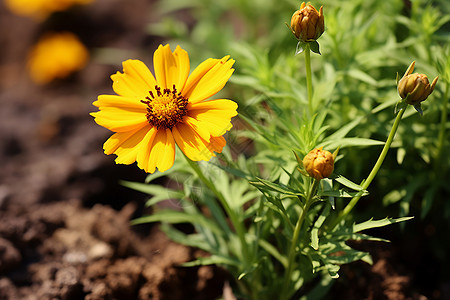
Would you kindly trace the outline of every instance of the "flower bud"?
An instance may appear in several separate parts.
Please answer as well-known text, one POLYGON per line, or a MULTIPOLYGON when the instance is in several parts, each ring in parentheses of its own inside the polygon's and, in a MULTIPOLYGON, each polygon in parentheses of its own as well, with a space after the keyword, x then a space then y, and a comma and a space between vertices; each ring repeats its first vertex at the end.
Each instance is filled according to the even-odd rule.
POLYGON ((312 150, 304 157, 303 161, 303 165, 306 171, 309 175, 317 180, 319 180, 330 176, 334 169, 334 155, 328 151, 324 150, 320 147, 312 150))
POLYGON ((397 83, 399 95, 408 104, 416 106, 421 102, 427 99, 427 98, 433 91, 439 77, 436 77, 430 85, 427 75, 417 73, 411 74, 414 69, 415 62, 412 62, 402 78, 397 83))
POLYGON ((294 13, 291 19, 291 23, 290 28, 293 33, 297 39, 303 42, 309 42, 317 40, 324 32, 324 25, 323 6, 321 6, 319 12, 310 4, 306 5, 304 1, 300 7, 301 8, 294 13))

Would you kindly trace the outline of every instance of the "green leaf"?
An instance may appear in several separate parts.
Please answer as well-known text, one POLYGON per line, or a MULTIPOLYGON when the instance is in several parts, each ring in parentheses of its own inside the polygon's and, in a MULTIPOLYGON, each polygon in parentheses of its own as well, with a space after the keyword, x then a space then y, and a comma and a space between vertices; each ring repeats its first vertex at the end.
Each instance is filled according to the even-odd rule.
POLYGON ((415 110, 418 112, 419 112, 420 115, 423 116, 423 111, 421 105, 421 103, 417 103, 419 104, 414 105, 415 110))
POLYGON ((305 46, 306 44, 304 42, 300 41, 298 41, 296 48, 295 55, 302 54, 300 53, 304 52, 305 46))
MULTIPOLYGON (((302 296, 299 300, 308 300, 321 299, 325 299, 326 296, 332 286, 333 286, 334 282, 333 277, 329 276, 321 276, 319 281, 312 289, 308 291, 307 295, 302 296)), ((339 272, 339 266, 338 269, 335 271, 336 275, 338 270, 339 272)), ((315 282, 310 283, 315 285, 315 282)))
POLYGON ((220 245, 217 243, 214 244, 204 238, 207 237, 203 234, 196 233, 194 234, 186 234, 182 232, 167 224, 162 224, 161 229, 166 234, 168 238, 177 243, 187 246, 191 247, 195 247, 204 251, 211 253, 219 249, 220 245))
POLYGON ((384 196, 382 202, 384 207, 395 203, 403 199, 407 194, 407 190, 403 188, 402 189, 394 190, 393 190, 384 196))
POLYGON ((148 200, 145 205, 148 207, 150 207, 162 201, 166 200, 183 199, 185 195, 181 192, 167 189, 166 193, 164 194, 157 195, 148 200))
MULTIPOLYGON (((322 191, 318 192, 318 196, 324 197, 322 196, 334 197, 351 198, 361 195, 361 193, 359 192, 348 192, 341 189, 342 190, 336 190, 322 191)), ((366 191, 362 193, 362 197, 363 196, 370 194, 366 191)))
POLYGON ((142 183, 133 182, 125 181, 121 181, 122 185, 134 190, 148 194, 154 196, 145 203, 148 207, 156 204, 164 200, 173 199, 183 199, 185 196, 183 192, 179 191, 172 190, 168 188, 158 185, 142 183))
POLYGON ((353 231, 354 233, 362 231, 368 229, 382 227, 393 224, 413 219, 415 217, 402 217, 404 218, 399 218, 395 219, 391 218, 387 218, 379 220, 375 220, 371 219, 362 223, 356 224, 353 225, 353 231))
POLYGON ((378 81, 366 73, 358 69, 351 69, 347 71, 347 73, 349 76, 366 83, 372 86, 376 86, 378 85, 378 81))
POLYGON ((357 118, 356 119, 342 127, 338 130, 332 134, 325 138, 327 139, 324 140, 328 141, 332 141, 339 140, 343 138, 355 127, 360 124, 363 118, 362 116, 357 118))
MULTIPOLYGON (((338 182, 347 187, 356 191, 363 191, 363 188, 359 185, 353 182, 341 175, 339 175, 334 179, 338 182)), ((368 191, 364 191, 365 193, 368 191)))
POLYGON ((320 228, 323 224, 326 218, 329 214, 330 210, 330 206, 326 205, 325 206, 325 207, 315 223, 313 228, 311 231, 311 245, 313 249, 318 250, 319 248, 319 240, 318 233, 320 228))
POLYGON ((124 186, 137 191, 151 195, 160 195, 166 193, 171 189, 169 189, 160 185, 134 182, 124 181, 120 181, 120 183, 124 186))
POLYGON ((188 267, 198 266, 203 265, 223 265, 240 266, 240 262, 236 260, 234 260, 228 257, 220 256, 216 255, 212 255, 208 257, 200 257, 193 261, 181 264, 181 266, 188 267))
POLYGON ((250 181, 251 184, 260 189, 265 189, 265 190, 278 192, 284 195, 295 196, 304 196, 304 193, 290 188, 284 185, 279 184, 260 178, 255 178, 259 181, 250 181))
POLYGON ((329 148, 333 149, 338 147, 342 148, 349 147, 366 147, 371 146, 384 145, 385 142, 366 138, 359 138, 353 137, 351 138, 344 138, 331 141, 327 141, 320 144, 320 146, 322 146, 325 148, 329 148))
POLYGON ((320 50, 320 46, 318 42, 316 41, 311 41, 313 42, 309 42, 310 48, 312 52, 317 54, 321 55, 320 50))
POLYGON ((132 220, 131 223, 132 225, 148 223, 157 222, 164 222, 172 224, 185 223, 189 223, 207 228, 219 236, 223 234, 223 232, 213 221, 209 220, 201 214, 188 214, 182 211, 166 210, 162 210, 156 212, 151 215, 145 216, 132 220))
POLYGON ((154 196, 151 199, 147 201, 146 205, 149 206, 155 205, 155 204, 164 200, 173 199, 182 199, 185 197, 184 193, 179 191, 175 191, 165 187, 159 185, 135 182, 125 181, 121 181, 122 185, 134 190, 140 192, 154 196))
POLYGON ((271 255, 276 259, 286 268, 287 268, 288 262, 287 258, 281 254, 279 252, 274 246, 267 241, 263 239, 258 239, 258 244, 271 255))

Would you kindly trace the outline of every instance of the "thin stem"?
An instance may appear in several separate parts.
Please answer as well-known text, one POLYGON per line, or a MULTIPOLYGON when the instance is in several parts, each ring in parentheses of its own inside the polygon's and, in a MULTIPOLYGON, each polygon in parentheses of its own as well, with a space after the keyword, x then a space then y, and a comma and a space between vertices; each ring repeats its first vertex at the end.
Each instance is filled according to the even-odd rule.
POLYGON ((446 129, 448 113, 448 95, 450 86, 447 82, 444 95, 442 111, 441 112, 441 120, 439 133, 438 138, 438 149, 435 161, 435 174, 439 174, 440 169, 442 166, 441 159, 446 141, 446 129))
POLYGON ((291 276, 295 263, 296 250, 301 229, 306 216, 309 209, 313 201, 312 201, 316 193, 316 191, 319 185, 320 181, 315 179, 313 184, 307 196, 305 205, 299 218, 295 226, 291 243, 290 248, 288 254, 288 261, 287 268, 285 272, 282 290, 280 299, 284 300, 289 298, 288 288, 290 284, 291 280, 291 276))
POLYGON ((240 222, 238 217, 221 193, 218 191, 212 181, 207 178, 203 173, 200 167, 196 163, 191 161, 188 157, 184 156, 191 167, 195 172, 203 183, 210 189, 219 200, 221 204, 228 216, 237 234, 240 241, 243 255, 243 259, 244 267, 246 269, 249 264, 249 256, 248 247, 247 243, 245 239, 245 230, 242 222, 240 222))
MULTIPOLYGON (((361 186, 363 190, 366 190, 378 172, 384 160, 391 145, 403 115, 407 107, 408 106, 403 106, 399 111, 395 120, 392 128, 386 142, 380 155, 378 159, 370 173, 366 179, 361 186)), ((351 200, 331 225, 330 230, 334 228, 338 224, 348 215, 358 202, 364 192, 362 191, 354 197, 351 200)))
POLYGON ((313 115, 312 90, 312 79, 311 66, 311 62, 310 55, 311 57, 310 45, 307 43, 304 50, 305 56, 306 77, 307 84, 308 108, 309 117, 313 115))

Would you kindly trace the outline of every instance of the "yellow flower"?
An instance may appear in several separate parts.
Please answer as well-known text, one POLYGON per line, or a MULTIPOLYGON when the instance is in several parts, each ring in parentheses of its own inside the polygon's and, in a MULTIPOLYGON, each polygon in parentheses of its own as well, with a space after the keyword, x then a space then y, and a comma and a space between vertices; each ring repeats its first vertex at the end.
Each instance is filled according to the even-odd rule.
POLYGON ((61 79, 66 77, 75 71, 82 69, 88 61, 89 55, 88 51, 85 47, 75 35, 69 32, 48 34, 41 38, 35 46, 30 50, 28 61, 28 70, 33 81, 39 84, 46 84, 57 78, 61 79))
POLYGON ((94 0, 5 0, 6 6, 13 12, 19 15, 30 16, 40 19, 47 17, 50 14, 57 11, 63 11, 74 5, 79 4, 89 4, 94 0))
POLYGON ((297 39, 303 42, 310 42, 316 40, 323 34, 324 30, 324 24, 323 5, 318 12, 311 4, 306 5, 304 1, 300 7, 300 9, 295 12, 291 18, 291 23, 290 27, 297 39))
POLYGON ((438 79, 438 76, 434 79, 431 85, 430 84, 427 76, 423 74, 416 73, 412 74, 413 70, 414 70, 415 62, 413 61, 406 71, 404 75, 398 82, 398 91, 401 98, 408 104, 416 106, 421 102, 427 99, 427 98, 433 91, 438 79))
POLYGON ((303 161, 303 165, 307 173, 312 177, 318 180, 325 178, 330 176, 334 169, 334 158, 333 154, 328 151, 324 150, 320 147, 312 150, 304 157, 303 161))
POLYGON ((222 89, 234 71, 233 66, 234 60, 226 56, 221 59, 208 59, 202 63, 189 75, 190 64, 187 52, 178 46, 172 53, 169 45, 160 45, 154 54, 153 62, 155 77, 149 70, 144 63, 138 60, 128 60, 123 62, 123 73, 118 72, 111 76, 114 91, 119 95, 100 95, 93 105, 97 106, 100 111, 93 113, 96 123, 116 133, 105 142, 104 150, 107 155, 117 154, 116 164, 131 164, 136 161, 139 167, 152 174, 157 169, 162 172, 170 168, 175 160, 175 143, 187 157, 193 161, 208 160, 214 155, 214 151, 220 153, 226 142, 223 136, 232 126, 230 120, 236 114, 237 104, 231 100, 223 99, 204 101, 222 89))

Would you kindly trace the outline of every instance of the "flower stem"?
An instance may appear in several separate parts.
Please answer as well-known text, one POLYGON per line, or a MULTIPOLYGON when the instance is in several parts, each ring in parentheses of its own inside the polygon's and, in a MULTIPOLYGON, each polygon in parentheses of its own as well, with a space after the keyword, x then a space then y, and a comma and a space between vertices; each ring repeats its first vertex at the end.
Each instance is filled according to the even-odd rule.
POLYGON ((231 208, 226 200, 220 192, 216 188, 213 182, 206 177, 201 169, 196 162, 192 161, 186 155, 185 157, 190 166, 195 172, 200 179, 214 194, 217 197, 228 216, 236 232, 240 241, 242 250, 244 267, 246 269, 250 265, 249 256, 248 246, 245 237, 245 231, 242 220, 240 221, 235 211, 231 208))
POLYGON ((301 229, 306 216, 308 211, 313 201, 315 194, 321 180, 314 179, 314 182, 308 194, 307 195, 305 205, 299 218, 295 226, 291 243, 290 248, 288 254, 288 261, 287 268, 285 272, 281 295, 280 299, 282 300, 289 299, 289 294, 288 289, 291 282, 291 277, 292 273, 295 263, 294 261, 296 256, 296 250, 301 229))
POLYGON ((386 142, 378 159, 370 173, 366 179, 361 186, 363 190, 354 197, 351 200, 347 205, 341 212, 331 225, 329 229, 330 231, 338 224, 348 215, 358 202, 362 195, 364 190, 366 190, 378 172, 384 160, 391 145, 403 115, 407 107, 408 106, 403 106, 399 111, 397 115, 392 128, 390 132, 386 142))
POLYGON ((304 50, 305 54, 305 60, 306 74, 307 88, 308 106, 308 110, 309 116, 312 116, 313 114, 312 92, 312 81, 311 66, 311 62, 310 55, 311 57, 310 45, 311 44, 307 43, 304 50))

